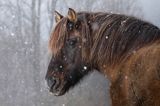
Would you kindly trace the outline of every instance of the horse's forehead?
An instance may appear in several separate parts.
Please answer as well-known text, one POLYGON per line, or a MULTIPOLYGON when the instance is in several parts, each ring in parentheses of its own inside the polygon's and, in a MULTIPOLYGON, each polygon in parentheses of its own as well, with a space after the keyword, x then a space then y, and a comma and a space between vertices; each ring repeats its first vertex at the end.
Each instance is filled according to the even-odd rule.
POLYGON ((74 30, 69 33, 69 37, 72 37, 70 38, 75 37, 79 37, 80 36, 80 32, 76 30, 74 30))

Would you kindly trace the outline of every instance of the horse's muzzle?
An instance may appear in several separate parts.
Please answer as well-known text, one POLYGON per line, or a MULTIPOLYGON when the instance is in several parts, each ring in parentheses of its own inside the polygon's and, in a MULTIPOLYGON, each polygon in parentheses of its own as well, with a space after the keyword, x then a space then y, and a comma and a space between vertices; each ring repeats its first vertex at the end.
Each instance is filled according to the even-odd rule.
POLYGON ((51 88, 56 84, 56 79, 55 79, 52 77, 46 79, 48 87, 51 88))

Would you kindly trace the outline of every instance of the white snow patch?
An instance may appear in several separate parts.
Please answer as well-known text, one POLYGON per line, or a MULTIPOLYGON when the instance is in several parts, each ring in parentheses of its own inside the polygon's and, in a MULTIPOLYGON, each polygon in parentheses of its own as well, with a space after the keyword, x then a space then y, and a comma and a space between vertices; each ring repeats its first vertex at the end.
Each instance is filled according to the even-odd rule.
POLYGON ((128 76, 125 76, 125 79, 128 79, 128 76))
POLYGON ((59 66, 62 70, 63 66, 62 65, 59 66))
POLYGON ((11 36, 15 36, 15 35, 12 31, 11 36))
POLYGON ((12 18, 15 18, 17 16, 13 15, 12 14, 12 18))
POLYGON ((26 45, 29 43, 26 41, 23 43, 26 45))
POLYGON ((87 66, 84 66, 83 69, 86 70, 87 70, 87 66))
POLYGON ((110 37, 107 36, 104 38, 108 39, 110 37))
POLYGON ((95 30, 99 29, 99 27, 98 23, 93 23, 92 25, 92 29, 95 30))
POLYGON ((0 26, 0 30, 3 30, 3 28, 4 27, 0 26))
POLYGON ((70 77, 71 80, 72 78, 72 76, 68 76, 70 77))

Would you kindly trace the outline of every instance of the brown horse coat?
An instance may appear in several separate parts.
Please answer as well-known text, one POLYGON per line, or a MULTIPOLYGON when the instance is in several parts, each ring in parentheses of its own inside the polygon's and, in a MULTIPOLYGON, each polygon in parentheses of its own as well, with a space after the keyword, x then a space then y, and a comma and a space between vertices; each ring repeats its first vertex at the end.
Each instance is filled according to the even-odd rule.
POLYGON ((160 43, 154 43, 156 44, 149 45, 143 48, 138 50, 139 51, 134 52, 134 54, 129 57, 119 65, 117 66, 111 67, 109 71, 108 72, 108 68, 104 69, 104 73, 106 73, 109 77, 110 80, 111 78, 111 84, 110 93, 112 100, 112 105, 115 106, 159 106, 160 104, 160 56, 160 43))
MULTIPOLYGON (((54 30, 50 39, 50 47, 53 54, 53 60, 51 60, 46 77, 50 86, 52 91, 57 89, 52 90, 53 86, 52 80, 52 73, 54 73, 54 78, 61 76, 63 79, 60 79, 64 82, 64 76, 66 77, 70 72, 74 67, 74 71, 79 70, 79 72, 74 72, 73 75, 77 74, 80 78, 74 78, 76 80, 71 86, 70 82, 66 82, 67 84, 67 90, 78 82, 78 80, 87 73, 81 72, 81 67, 84 63, 88 65, 93 69, 96 69, 104 74, 111 82, 110 90, 110 94, 112 102, 112 106, 160 106, 160 29, 153 25, 147 22, 129 16, 121 15, 106 13, 91 13, 83 12, 77 13, 70 8, 68 17, 64 17, 59 14, 56 20, 60 20, 57 24, 54 30), (67 40, 74 37, 80 39, 81 42, 78 42, 79 52, 75 51, 72 49, 68 50, 66 44, 67 40), (82 55, 82 61, 75 61, 74 63, 70 64, 64 61, 61 57, 67 56, 61 52, 65 50, 70 51, 74 51, 70 56, 71 52, 66 52, 69 58, 72 59, 76 58, 76 56, 82 55), (61 75, 58 69, 57 66, 61 63, 68 68, 63 68, 63 74, 61 75), (70 26, 68 31, 68 22, 70 26), (52 70, 58 70, 58 71, 54 72, 52 70), (75 64, 75 66, 72 65, 75 64)), ((60 95, 64 94, 65 85, 61 84, 63 91, 60 95)), ((72 78, 68 80, 72 82, 73 78, 72 78)))

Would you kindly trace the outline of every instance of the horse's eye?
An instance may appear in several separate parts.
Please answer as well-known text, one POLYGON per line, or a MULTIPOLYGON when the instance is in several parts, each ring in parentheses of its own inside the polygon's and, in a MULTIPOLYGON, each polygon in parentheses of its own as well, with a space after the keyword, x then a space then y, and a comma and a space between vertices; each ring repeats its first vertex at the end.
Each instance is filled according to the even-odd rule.
POLYGON ((69 43, 70 46, 72 46, 76 45, 77 41, 77 39, 73 38, 75 39, 69 39, 68 43, 69 43))
POLYGON ((77 25, 76 23, 75 28, 78 29, 79 27, 78 23, 77 25))
POLYGON ((78 29, 80 29, 80 21, 77 21, 76 25, 75 23, 75 28, 78 29))

